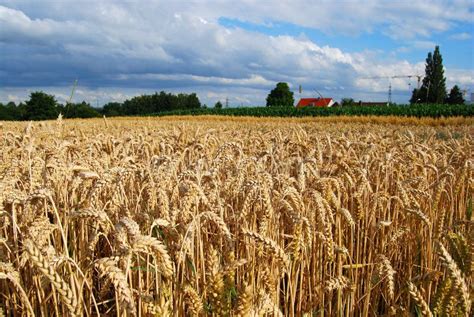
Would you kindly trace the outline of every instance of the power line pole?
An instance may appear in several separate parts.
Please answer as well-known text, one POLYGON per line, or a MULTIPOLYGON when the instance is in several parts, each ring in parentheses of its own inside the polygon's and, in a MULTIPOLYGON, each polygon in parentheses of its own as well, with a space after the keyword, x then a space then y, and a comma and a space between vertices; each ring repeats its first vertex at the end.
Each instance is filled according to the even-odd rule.
MULTIPOLYGON (((380 76, 366 77, 360 78, 365 80, 372 79, 389 79, 389 83, 388 102, 391 103, 392 99, 391 84, 391 79, 400 78, 408 78, 409 80, 412 78, 416 78, 417 80, 417 90, 419 94, 420 85, 423 77, 422 75, 415 74, 417 75, 404 75, 384 76, 380 76)), ((411 84, 409 81, 409 89, 411 89, 411 84)))
POLYGON ((388 96, 388 100, 389 106, 392 102, 392 87, 390 82, 389 85, 388 96))
POLYGON ((229 104, 228 96, 227 98, 226 96, 225 107, 228 108, 229 104))

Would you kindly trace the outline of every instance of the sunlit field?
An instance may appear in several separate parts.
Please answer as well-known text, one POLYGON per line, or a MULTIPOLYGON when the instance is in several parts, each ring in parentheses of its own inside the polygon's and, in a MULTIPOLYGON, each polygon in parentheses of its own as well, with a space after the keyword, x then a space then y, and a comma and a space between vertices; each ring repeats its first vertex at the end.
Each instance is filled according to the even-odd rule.
POLYGON ((205 117, 167 117, 45 121, 41 122, 0 122, 0 308, 5 316, 389 316, 472 316, 474 253, 473 198, 473 141, 473 118, 424 119, 389 117, 337 117, 300 119, 205 117))

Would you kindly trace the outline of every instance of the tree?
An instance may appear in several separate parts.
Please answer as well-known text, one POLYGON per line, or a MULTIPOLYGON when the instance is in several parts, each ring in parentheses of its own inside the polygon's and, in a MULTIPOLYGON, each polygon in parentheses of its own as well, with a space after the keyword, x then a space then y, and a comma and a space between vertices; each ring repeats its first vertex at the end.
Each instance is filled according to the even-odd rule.
POLYGON ((223 104, 219 101, 218 100, 215 104, 214 108, 217 109, 222 109, 223 108, 223 104))
POLYGON ((410 103, 413 104, 426 102, 426 98, 427 90, 425 87, 420 87, 420 89, 415 88, 412 93, 412 97, 410 99, 410 103))
POLYGON ((56 100, 55 100, 54 96, 45 93, 41 91, 37 91, 30 94, 30 98, 25 104, 25 112, 24 119, 29 120, 43 120, 52 119, 57 117, 59 113, 56 100))
POLYGON ((128 115, 135 115, 150 114, 154 112, 156 107, 157 102, 155 100, 155 95, 146 95, 136 96, 130 99, 125 101, 122 106, 123 114, 128 115))
POLYGON ((190 94, 186 96, 186 108, 191 109, 197 109, 201 107, 201 104, 199 99, 195 92, 190 94))
POLYGON ((13 120, 13 119, 10 115, 9 111, 7 110, 6 106, 4 106, 0 101, 0 120, 13 120))
POLYGON ((13 101, 11 101, 4 105, 0 103, 0 120, 22 120, 23 118, 22 108, 25 105, 21 104, 17 106, 13 101), (21 108, 20 105, 22 105, 22 106, 21 108))
POLYGON ((267 107, 276 106, 287 106, 289 107, 294 105, 293 91, 292 93, 290 90, 288 84, 283 82, 279 82, 276 86, 269 94, 266 99, 266 105, 267 107))
POLYGON ((419 102, 436 103, 440 104, 445 102, 446 94, 446 79, 444 76, 443 60, 438 46, 436 46, 433 53, 429 52, 426 59, 425 70, 425 75, 421 89, 414 89, 410 102, 415 103, 419 102))
POLYGON ((67 106, 64 117, 67 118, 92 118, 100 116, 96 109, 92 108, 90 104, 84 101, 81 103, 69 103, 67 106))
POLYGON ((174 102, 173 96, 171 93, 167 93, 163 91, 161 91, 159 95, 155 94, 157 97, 158 103, 156 109, 158 111, 168 111, 176 109, 176 102, 174 102))
POLYGON ((115 116, 119 116, 123 114, 122 104, 117 102, 110 102, 106 104, 105 104, 102 109, 102 114, 107 116, 110 117, 115 116))
POLYGON ((446 99, 446 103, 451 104, 464 104, 465 102, 462 92, 458 86, 456 85, 452 87, 449 94, 446 99))
POLYGON ((354 99, 352 98, 343 98, 341 101, 341 106, 353 106, 355 103, 354 99))

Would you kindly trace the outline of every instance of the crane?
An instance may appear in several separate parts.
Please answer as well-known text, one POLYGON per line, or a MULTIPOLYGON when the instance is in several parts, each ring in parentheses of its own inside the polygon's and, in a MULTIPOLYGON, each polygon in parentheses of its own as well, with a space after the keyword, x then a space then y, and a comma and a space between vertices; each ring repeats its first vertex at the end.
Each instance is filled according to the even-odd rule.
POLYGON ((421 88, 420 87, 421 79, 425 76, 421 75, 395 75, 393 76, 379 76, 360 78, 363 79, 390 79, 403 78, 407 78, 409 79, 417 77, 417 89, 421 88))
MULTIPOLYGON (((389 79, 389 81, 388 102, 391 103, 392 99, 392 92, 391 79, 406 78, 410 79, 416 77, 417 79, 417 88, 419 91, 421 80, 423 77, 423 75, 394 75, 392 76, 381 76, 365 77, 360 79, 389 79)), ((409 89, 411 90, 411 81, 407 84, 409 85, 409 89)))

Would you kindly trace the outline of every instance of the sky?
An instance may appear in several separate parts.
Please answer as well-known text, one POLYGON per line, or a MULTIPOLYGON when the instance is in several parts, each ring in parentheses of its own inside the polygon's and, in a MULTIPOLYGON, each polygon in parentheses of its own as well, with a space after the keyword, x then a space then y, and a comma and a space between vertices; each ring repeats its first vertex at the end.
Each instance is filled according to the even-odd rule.
POLYGON ((162 90, 174 93, 197 93, 202 103, 212 106, 218 101, 227 102, 231 106, 265 105, 265 98, 277 82, 288 82, 296 98, 322 96, 340 100, 344 98, 367 101, 387 101, 389 86, 392 86, 392 101, 407 104, 412 90, 417 84, 416 78, 388 78, 394 76, 424 75, 426 54, 439 45, 443 59, 448 90, 455 84, 468 91, 467 100, 474 88, 474 0, 434 1, 373 1, 248 0, 234 1, 202 0, 197 1, 169 0, 136 0, 132 1, 108 0, 0 0, 0 102, 26 100, 31 92, 39 90, 55 95, 61 103, 69 99, 74 81, 79 81, 72 101, 86 101, 96 106, 162 90))

